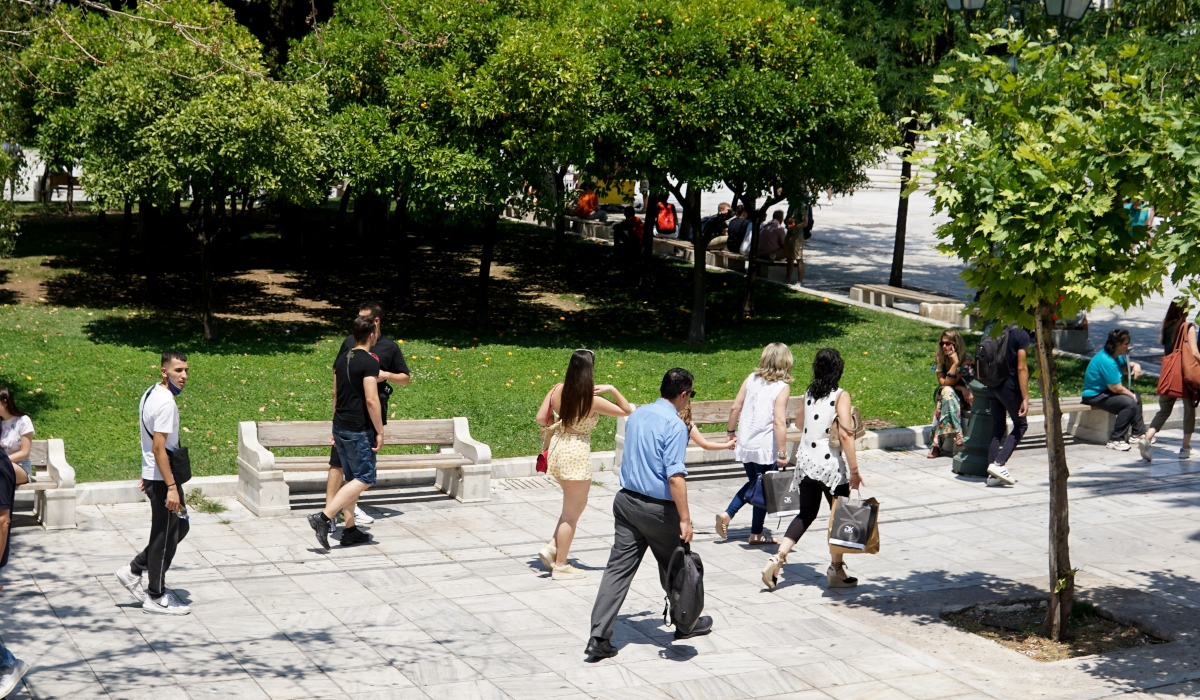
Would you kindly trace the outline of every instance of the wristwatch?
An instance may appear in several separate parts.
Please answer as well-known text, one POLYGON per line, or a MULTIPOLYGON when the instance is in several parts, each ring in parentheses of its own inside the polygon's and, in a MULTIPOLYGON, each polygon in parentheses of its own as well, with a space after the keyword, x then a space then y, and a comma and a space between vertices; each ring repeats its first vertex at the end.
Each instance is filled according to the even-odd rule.
POLYGON ((788 458, 788 454, 786 450, 782 450, 777 453, 777 458, 780 459, 786 459, 788 458))

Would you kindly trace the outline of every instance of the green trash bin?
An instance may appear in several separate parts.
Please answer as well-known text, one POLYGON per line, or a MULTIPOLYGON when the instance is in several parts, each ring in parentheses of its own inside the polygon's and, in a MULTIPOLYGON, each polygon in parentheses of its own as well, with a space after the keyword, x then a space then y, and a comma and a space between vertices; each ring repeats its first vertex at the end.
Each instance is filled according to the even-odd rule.
POLYGON ((977 380, 972 380, 968 383, 973 395, 973 402, 971 408, 963 446, 956 453, 952 462, 952 472, 967 476, 987 477, 988 453, 992 430, 992 421, 989 405, 990 389, 977 380))

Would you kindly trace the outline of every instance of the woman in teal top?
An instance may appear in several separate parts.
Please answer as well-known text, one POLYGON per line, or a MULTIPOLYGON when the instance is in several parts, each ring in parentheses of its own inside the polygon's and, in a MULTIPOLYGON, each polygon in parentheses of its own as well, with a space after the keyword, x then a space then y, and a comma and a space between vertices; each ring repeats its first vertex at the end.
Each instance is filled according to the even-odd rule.
POLYGON ((1115 328, 1109 335, 1104 348, 1091 359, 1085 373, 1081 402, 1096 409, 1104 410, 1117 416, 1112 432, 1106 445, 1108 449, 1127 451, 1134 445, 1138 445, 1143 457, 1149 461, 1149 446, 1144 439, 1146 428, 1143 421, 1140 395, 1123 385, 1123 369, 1128 365, 1133 380, 1139 378, 1142 372, 1140 364, 1127 360, 1130 343, 1129 331, 1115 328), (1126 441, 1125 434, 1131 432, 1130 438, 1126 441))

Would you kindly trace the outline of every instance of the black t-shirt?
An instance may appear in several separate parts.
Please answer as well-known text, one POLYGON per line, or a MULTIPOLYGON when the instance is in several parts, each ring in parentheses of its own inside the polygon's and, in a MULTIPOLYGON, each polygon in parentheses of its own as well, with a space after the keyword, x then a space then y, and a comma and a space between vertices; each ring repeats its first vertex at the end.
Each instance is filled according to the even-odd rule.
POLYGON ((738 253, 746 236, 750 230, 752 222, 747 218, 735 217, 728 222, 728 237, 726 245, 728 250, 732 252, 738 253))
POLYGON ((10 515, 10 527, 8 535, 4 543, 3 551, 0 555, 0 569, 4 568, 8 561, 11 538, 11 514, 15 498, 16 480, 15 472, 12 463, 5 452, 0 449, 0 511, 8 511, 10 515))
MULTIPOLYGON (((381 336, 371 348, 371 352, 379 360, 379 369, 386 372, 398 374, 410 374, 401 350, 396 342, 387 336, 381 336)), ((387 423, 388 403, 389 397, 392 392, 392 386, 385 381, 378 384, 383 425, 387 423)), ((338 360, 356 345, 352 336, 347 336, 340 348, 337 356, 338 360)))
POLYGON ((353 431, 365 431, 374 427, 370 418, 365 401, 363 382, 366 377, 377 378, 380 370, 380 361, 375 358, 372 353, 352 349, 344 354, 339 354, 334 363, 334 369, 336 380, 336 407, 333 420, 334 426, 353 431))
POLYGON ((1018 351, 1024 348, 1027 352, 1027 361, 1028 359, 1028 349, 1031 344, 1031 337, 1029 333, 1023 329, 1018 327, 1009 331, 1007 347, 1009 374, 1008 383, 1013 387, 1019 388, 1017 377, 1018 351))

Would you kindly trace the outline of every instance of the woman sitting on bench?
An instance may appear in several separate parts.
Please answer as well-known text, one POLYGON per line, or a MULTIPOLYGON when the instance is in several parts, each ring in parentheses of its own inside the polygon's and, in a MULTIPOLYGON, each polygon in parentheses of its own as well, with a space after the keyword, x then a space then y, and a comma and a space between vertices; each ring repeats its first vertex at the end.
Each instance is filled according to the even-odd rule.
POLYGON ((1136 380, 1142 374, 1140 364, 1126 359, 1131 345, 1129 331, 1117 328, 1110 332, 1103 350, 1092 357, 1085 372, 1081 402, 1096 409, 1101 409, 1117 416, 1106 446, 1110 450, 1127 451, 1138 444, 1144 458, 1149 461, 1149 444, 1142 444, 1146 431, 1143 420, 1141 398, 1139 394, 1124 386, 1122 382, 1122 369, 1128 367, 1132 379, 1136 380), (1125 436, 1127 432, 1131 433, 1127 441, 1125 436))
POLYGON ((0 445, 13 463, 17 486, 28 482, 33 473, 30 457, 34 427, 29 417, 17 408, 13 395, 8 387, 0 387, 0 445))
POLYGON ((935 367, 938 383, 934 396, 933 433, 931 449, 927 456, 932 459, 940 456, 942 451, 942 440, 952 437, 956 445, 963 445, 963 415, 969 410, 973 396, 968 384, 965 344, 960 334, 954 330, 945 330, 941 336, 936 354, 935 367))

